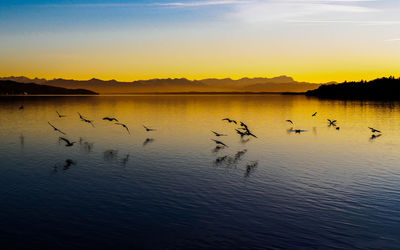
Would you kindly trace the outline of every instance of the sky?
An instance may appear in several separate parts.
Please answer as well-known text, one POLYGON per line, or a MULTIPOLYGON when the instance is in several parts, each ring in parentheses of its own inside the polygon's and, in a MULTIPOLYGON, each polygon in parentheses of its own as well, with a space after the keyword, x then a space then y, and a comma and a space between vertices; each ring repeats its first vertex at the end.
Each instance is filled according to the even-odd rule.
POLYGON ((91 0, 1 0, 0 5, 0 76, 21 76, 47 78, 89 79, 94 78, 128 81, 141 79, 164 78, 181 78, 196 79, 211 78, 272 77, 282 75, 293 76, 297 81, 319 82, 370 79, 385 76, 400 76, 400 1, 396 0, 158 0, 91 0))

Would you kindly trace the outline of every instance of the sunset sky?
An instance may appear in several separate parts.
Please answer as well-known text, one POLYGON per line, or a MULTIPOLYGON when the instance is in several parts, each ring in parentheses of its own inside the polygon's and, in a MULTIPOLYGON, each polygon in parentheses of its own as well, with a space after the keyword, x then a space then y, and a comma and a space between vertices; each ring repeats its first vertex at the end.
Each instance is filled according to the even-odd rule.
POLYGON ((0 8, 0 76, 22 75, 30 77, 88 79, 94 77, 104 79, 130 80, 175 77, 185 77, 191 79, 214 78, 269 77, 281 75, 289 75, 300 81, 319 82, 368 79, 391 75, 400 76, 400 1, 396 0, 253 0, 155 0, 145 1, 123 0, 63 0, 59 1, 43 0, 1 0, 0 8))

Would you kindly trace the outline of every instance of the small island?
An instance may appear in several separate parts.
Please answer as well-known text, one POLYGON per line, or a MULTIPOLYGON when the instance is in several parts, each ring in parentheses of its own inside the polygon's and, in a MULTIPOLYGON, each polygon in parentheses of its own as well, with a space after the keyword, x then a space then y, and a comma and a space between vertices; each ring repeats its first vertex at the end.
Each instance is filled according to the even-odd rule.
POLYGON ((14 81, 10 81, 0 81, 0 95, 98 95, 98 93, 89 90, 83 89, 70 89, 59 87, 57 87, 32 83, 19 83, 14 81))
POLYGON ((305 94, 308 96, 314 96, 322 98, 343 99, 360 99, 393 100, 400 100, 400 78, 390 77, 383 77, 385 78, 380 78, 370 81, 348 82, 337 84, 322 85, 318 88, 314 90, 307 91, 305 94))

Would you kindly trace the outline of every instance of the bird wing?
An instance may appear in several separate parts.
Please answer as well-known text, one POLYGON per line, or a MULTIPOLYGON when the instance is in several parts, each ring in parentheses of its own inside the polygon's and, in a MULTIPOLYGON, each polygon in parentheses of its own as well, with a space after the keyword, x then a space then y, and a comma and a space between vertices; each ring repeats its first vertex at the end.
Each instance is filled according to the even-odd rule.
POLYGON ((70 144, 70 141, 67 139, 63 137, 59 137, 60 139, 64 141, 68 144, 70 144))
POLYGON ((212 131, 210 132, 214 133, 217 137, 219 134, 219 133, 212 131))
POLYGON ((58 129, 49 122, 47 123, 53 128, 57 130, 58 129))

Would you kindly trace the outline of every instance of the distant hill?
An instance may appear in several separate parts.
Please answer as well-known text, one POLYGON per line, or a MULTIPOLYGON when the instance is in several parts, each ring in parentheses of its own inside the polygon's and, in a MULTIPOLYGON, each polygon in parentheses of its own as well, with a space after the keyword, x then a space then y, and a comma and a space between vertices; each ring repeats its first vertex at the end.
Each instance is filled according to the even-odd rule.
POLYGON ((67 88, 81 88, 90 90, 104 94, 121 93, 143 93, 196 92, 303 92, 314 89, 321 85, 317 84, 304 82, 298 82, 287 76, 281 76, 272 78, 243 78, 238 80, 234 80, 229 78, 219 79, 189 80, 185 78, 140 80, 131 82, 121 82, 114 80, 105 81, 93 78, 89 80, 79 80, 57 79, 49 80, 36 78, 32 79, 24 77, 5 77, 0 79, 25 83, 32 82, 38 84, 44 84, 52 86, 67 88))
POLYGON ((90 90, 80 89, 69 89, 58 87, 51 86, 32 83, 21 83, 13 81, 7 80, 0 80, 0 95, 96 95, 98 94, 90 90))
POLYGON ((390 78, 380 78, 370 81, 350 82, 346 82, 339 84, 322 85, 317 89, 305 92, 307 96, 315 96, 323 98, 348 99, 365 99, 396 100, 400 100, 400 78, 388 77, 390 78))

